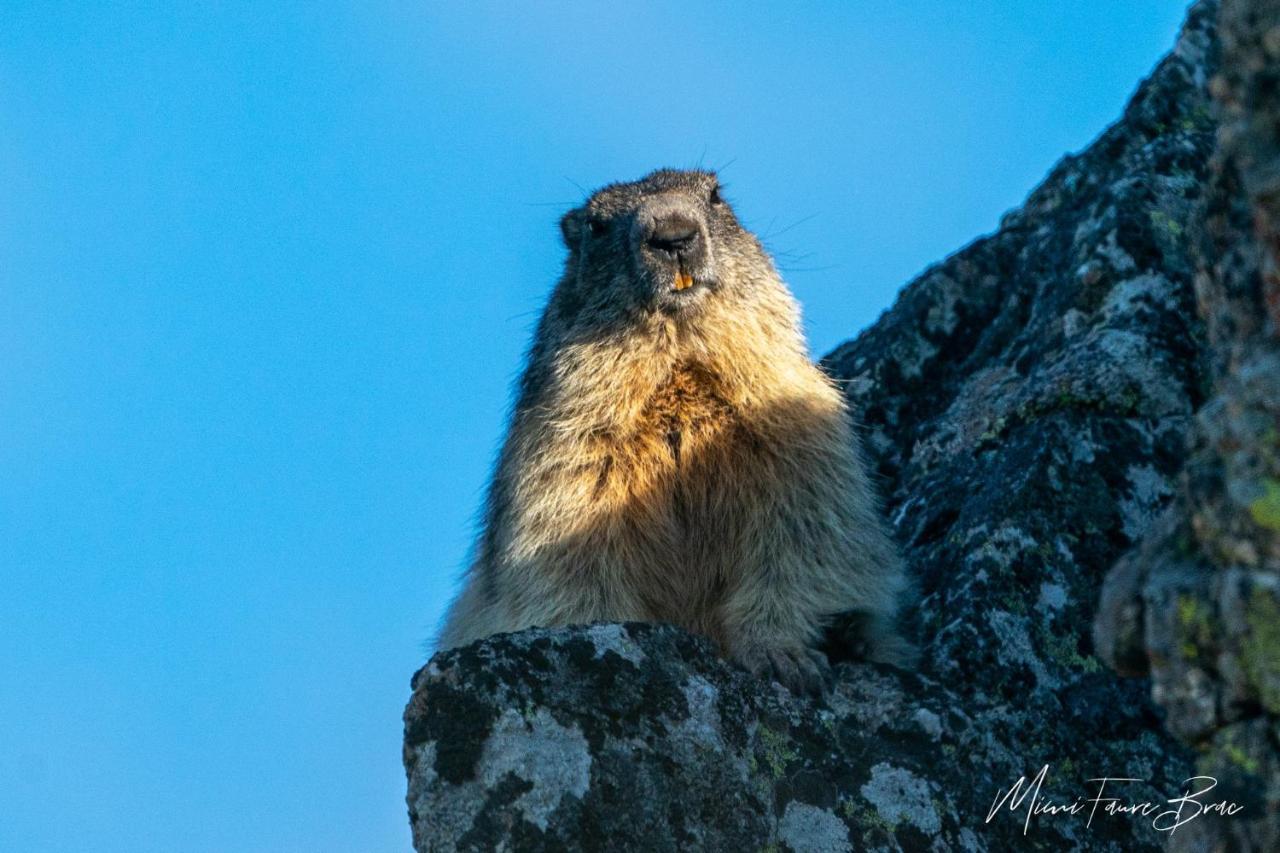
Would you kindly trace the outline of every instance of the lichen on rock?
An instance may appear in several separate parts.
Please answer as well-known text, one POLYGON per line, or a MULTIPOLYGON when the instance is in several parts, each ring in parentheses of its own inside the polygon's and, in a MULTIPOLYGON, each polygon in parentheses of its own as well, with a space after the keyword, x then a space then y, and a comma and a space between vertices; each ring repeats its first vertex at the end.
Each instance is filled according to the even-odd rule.
POLYGON ((1209 398, 1199 410, 1190 437, 1190 450, 1172 507, 1107 579, 1097 626, 1098 641, 1109 661, 1120 670, 1150 676, 1169 731, 1197 750, 1197 771, 1214 779, 1243 810, 1230 820, 1198 822, 1170 842, 1171 850, 1280 848, 1280 524, 1272 524, 1280 474, 1280 223, 1280 1, 1274 0, 1223 0, 1220 16, 1222 58, 1218 73, 1208 82, 1221 123, 1216 151, 1197 208, 1193 253, 1198 309, 1206 324, 1209 398))

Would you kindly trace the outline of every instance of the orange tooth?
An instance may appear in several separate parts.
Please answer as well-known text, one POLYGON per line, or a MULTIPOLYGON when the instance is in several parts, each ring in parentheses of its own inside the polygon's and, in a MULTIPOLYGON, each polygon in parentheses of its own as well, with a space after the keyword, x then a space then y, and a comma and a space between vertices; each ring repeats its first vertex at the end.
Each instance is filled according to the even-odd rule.
POLYGON ((677 272, 675 276, 674 289, 678 291, 688 288, 693 285, 693 277, 682 272, 677 272))

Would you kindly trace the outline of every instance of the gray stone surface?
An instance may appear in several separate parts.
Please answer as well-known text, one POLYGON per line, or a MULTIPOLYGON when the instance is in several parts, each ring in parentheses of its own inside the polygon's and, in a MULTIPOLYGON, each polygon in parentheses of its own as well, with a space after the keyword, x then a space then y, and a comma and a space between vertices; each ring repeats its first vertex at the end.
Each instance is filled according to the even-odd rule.
POLYGON ((1212 396, 1199 410, 1192 434, 1191 452, 1170 510, 1108 578, 1098 619, 1098 643, 1108 660, 1123 671, 1152 676, 1154 698, 1166 713, 1167 729, 1196 750, 1198 772, 1218 779, 1220 791, 1245 807, 1233 820, 1195 823, 1174 839, 1170 849, 1192 851, 1221 849, 1280 850, 1280 283, 1280 3, 1275 0, 1223 0, 1220 23, 1223 58, 1219 75, 1209 82, 1222 123, 1193 238, 1198 305, 1207 327, 1212 396))
MULTIPOLYGON (((1219 215, 1238 237, 1240 211, 1210 204, 1230 197, 1221 168, 1209 168, 1217 130, 1207 84, 1218 74, 1214 3, 1195 5, 1177 47, 1140 87, 1121 119, 1085 151, 1062 161, 1000 229, 923 273, 872 328, 823 359, 858 410, 892 523, 920 588, 912 629, 925 653, 919 674, 848 661, 838 664, 836 688, 823 702, 797 698, 720 660, 708 644, 668 626, 608 625, 502 636, 437 656, 418 674, 404 721, 410 817, 418 850, 851 850, 1158 849, 1171 837, 1153 828, 1151 816, 1037 813, 1005 808, 986 820, 999 793, 1049 764, 1039 801, 1068 805, 1097 791, 1086 780, 1101 775, 1137 777, 1116 794, 1126 802, 1164 803, 1193 771, 1192 753, 1161 724, 1172 695, 1186 697, 1187 719, 1169 712, 1175 734, 1219 731, 1218 700, 1206 704, 1193 682, 1152 681, 1119 677, 1095 653, 1093 634, 1099 588, 1117 560, 1147 548, 1167 520, 1194 420, 1224 369, 1216 322, 1203 323, 1196 302, 1220 298, 1205 282, 1203 239, 1219 215)), ((1149 626, 1180 617, 1177 581, 1158 581, 1129 556, 1115 570, 1133 576, 1117 606, 1117 630, 1099 632, 1111 660, 1146 672, 1149 626)), ((1280 682, 1266 666, 1241 659, 1235 676, 1274 699, 1280 682)), ((1255 715, 1240 736, 1247 756, 1276 733, 1255 715)), ((1257 615, 1241 609, 1232 623, 1243 638, 1260 636, 1257 615)), ((1204 818, 1194 824, 1205 839, 1238 818, 1204 818)), ((836 661, 845 647, 836 628, 828 648, 836 661)), ((1239 429, 1228 404, 1224 430, 1239 429)))

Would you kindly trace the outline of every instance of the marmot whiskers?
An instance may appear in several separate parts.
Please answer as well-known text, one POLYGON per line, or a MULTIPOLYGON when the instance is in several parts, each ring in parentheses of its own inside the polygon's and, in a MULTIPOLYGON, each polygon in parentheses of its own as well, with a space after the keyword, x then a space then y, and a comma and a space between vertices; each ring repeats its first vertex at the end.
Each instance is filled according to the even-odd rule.
POLYGON ((731 657, 755 672, 771 675, 793 689, 816 689, 827 675, 827 660, 816 647, 833 615, 856 610, 867 658, 901 664, 912 654, 897 628, 898 599, 905 585, 901 563, 880 519, 841 392, 810 360, 796 304, 757 238, 739 224, 712 173, 661 170, 637 182, 604 187, 560 223, 570 257, 537 328, 507 437, 489 490, 483 523, 464 591, 448 613, 439 645, 448 649, 497 632, 607 620, 668 621, 711 637, 731 657))

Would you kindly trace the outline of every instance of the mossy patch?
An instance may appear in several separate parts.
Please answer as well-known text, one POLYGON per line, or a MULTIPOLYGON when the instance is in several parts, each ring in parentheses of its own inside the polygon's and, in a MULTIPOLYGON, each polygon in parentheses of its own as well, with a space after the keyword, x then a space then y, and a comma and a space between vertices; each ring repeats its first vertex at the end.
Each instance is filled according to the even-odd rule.
POLYGON ((1268 478, 1263 481, 1264 494, 1252 502, 1249 507, 1250 515, 1257 524, 1270 530, 1280 532, 1280 481, 1268 478))
POLYGON ((1082 671, 1090 674, 1099 672, 1103 669, 1101 663, 1091 655, 1082 655, 1079 650, 1078 640, 1072 635, 1066 634, 1062 635, 1056 634, 1046 625, 1042 624, 1037 627, 1041 644, 1049 658, 1064 668, 1082 671))
POLYGON ((882 845, 888 840, 894 838, 900 823, 885 818, 876 809, 855 800, 847 800, 839 805, 838 811, 850 824, 862 830, 862 842, 867 848, 882 845))
POLYGON ((1215 622, 1206 604, 1190 594, 1182 594, 1176 600, 1176 611, 1179 629, 1179 649, 1183 657, 1191 662, 1199 659, 1203 650, 1211 648, 1218 633, 1215 622))
POLYGON ((1273 714, 1280 713, 1280 605, 1272 593, 1263 589, 1255 589, 1251 594, 1244 614, 1250 631, 1242 642, 1242 656, 1245 669, 1257 691, 1261 704, 1273 714))
POLYGON ((1206 104, 1199 104, 1180 119, 1179 125, 1182 130, 1189 131, 1204 131, 1211 130, 1215 123, 1212 113, 1206 104))
POLYGON ((1228 760, 1245 772, 1251 775, 1257 775, 1260 765, 1257 759, 1247 754, 1244 749, 1237 744, 1233 743, 1229 743, 1224 747, 1223 751, 1228 760))
POLYGON ((1183 225, 1169 214, 1161 209, 1152 209, 1149 214, 1151 222, 1156 231, 1173 239, 1181 238, 1183 232, 1183 225))
POLYGON ((779 779, 784 775, 787 765, 798 758, 799 754, 791 745, 786 735, 777 732, 761 724, 758 729, 757 733, 763 754, 763 759, 774 779, 779 779))

